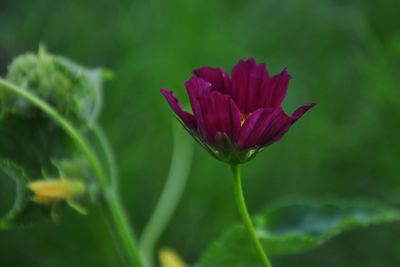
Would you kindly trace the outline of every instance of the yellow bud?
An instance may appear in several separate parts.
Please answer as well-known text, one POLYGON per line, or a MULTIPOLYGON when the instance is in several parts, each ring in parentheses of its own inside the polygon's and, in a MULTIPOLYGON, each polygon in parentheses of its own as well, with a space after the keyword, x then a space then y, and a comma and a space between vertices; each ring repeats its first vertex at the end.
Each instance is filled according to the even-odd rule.
POLYGON ((160 251, 159 254, 160 263, 161 267, 185 267, 187 266, 175 251, 171 250, 172 249, 165 248, 160 251))
POLYGON ((33 200, 38 203, 45 204, 50 204, 61 201, 65 201, 81 195, 85 192, 85 187, 84 183, 75 180, 57 179, 50 180, 40 180, 32 182, 28 184, 28 188, 34 193, 33 200))

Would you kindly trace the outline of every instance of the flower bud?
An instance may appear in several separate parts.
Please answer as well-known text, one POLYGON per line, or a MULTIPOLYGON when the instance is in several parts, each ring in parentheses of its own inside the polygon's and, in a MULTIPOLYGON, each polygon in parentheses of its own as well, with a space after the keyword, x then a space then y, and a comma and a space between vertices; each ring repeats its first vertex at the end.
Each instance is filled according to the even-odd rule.
POLYGON ((32 182, 28 184, 28 188, 34 193, 32 200, 38 203, 43 204, 53 204, 62 201, 68 201, 75 198, 83 195, 86 191, 86 187, 84 183, 80 181, 75 180, 59 179, 50 179, 46 180, 39 180, 32 182))
POLYGON ((187 266, 175 251, 174 251, 170 249, 167 248, 163 249, 159 252, 160 264, 161 267, 185 267, 187 266))

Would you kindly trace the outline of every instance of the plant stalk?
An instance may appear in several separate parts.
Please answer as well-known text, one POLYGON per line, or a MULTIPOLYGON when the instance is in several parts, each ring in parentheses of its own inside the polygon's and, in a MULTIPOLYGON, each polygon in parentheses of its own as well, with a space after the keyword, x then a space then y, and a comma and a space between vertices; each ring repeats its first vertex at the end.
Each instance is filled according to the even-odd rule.
POLYGON ((234 188, 236 201, 239 212, 243 222, 254 245, 262 263, 264 267, 273 267, 269 260, 260 241, 257 237, 257 235, 248 212, 243 192, 241 179, 240 168, 240 164, 233 164, 231 166, 234 178, 234 188))
POLYGON ((101 207, 103 211, 103 215, 108 222, 110 226, 110 230, 116 243, 116 247, 121 249, 121 255, 126 263, 127 266, 132 267, 145 267, 140 256, 138 248, 125 211, 120 201, 118 196, 114 193, 110 192, 109 194, 104 197, 100 203, 101 207))
POLYGON ((140 242, 140 248, 144 258, 150 266, 154 266, 153 258, 154 256, 154 249, 160 236, 168 224, 176 208, 183 193, 191 167, 194 147, 193 142, 182 130, 180 124, 174 122, 173 127, 173 152, 169 172, 162 192, 155 209, 141 235, 140 242))

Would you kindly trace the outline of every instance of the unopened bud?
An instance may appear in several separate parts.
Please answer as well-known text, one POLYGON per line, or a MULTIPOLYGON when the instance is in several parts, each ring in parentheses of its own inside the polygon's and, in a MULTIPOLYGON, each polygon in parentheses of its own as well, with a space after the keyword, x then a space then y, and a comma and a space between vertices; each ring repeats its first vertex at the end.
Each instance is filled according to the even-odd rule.
POLYGON ((39 180, 32 182, 28 184, 28 188, 34 193, 33 200, 38 203, 45 204, 51 204, 62 201, 67 201, 80 196, 84 194, 86 190, 85 184, 80 181, 75 180, 57 179, 50 179, 48 180, 39 180))
POLYGON ((166 249, 162 249, 159 253, 160 263, 161 267, 185 267, 187 266, 184 262, 176 252, 168 248, 164 248, 166 249))

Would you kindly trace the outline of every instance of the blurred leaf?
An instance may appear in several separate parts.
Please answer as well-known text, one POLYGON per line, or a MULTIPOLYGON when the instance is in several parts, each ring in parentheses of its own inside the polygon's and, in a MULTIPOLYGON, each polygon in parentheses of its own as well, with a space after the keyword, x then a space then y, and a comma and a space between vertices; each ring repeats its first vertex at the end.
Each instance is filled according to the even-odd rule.
POLYGON ((28 179, 22 168, 21 168, 9 161, 5 160, 0 160, 0 194, 1 198, 0 205, 0 229, 4 229, 9 227, 11 222, 23 208, 26 203, 26 183, 28 179))
MULTIPOLYGON (((87 184, 91 183, 92 175, 88 168, 85 158, 81 157, 71 139, 56 125, 46 117, 40 114, 36 116, 27 116, 8 114, 0 118, 0 157, 4 163, 0 165, 0 194, 1 198, 0 219, 0 229, 4 229, 17 226, 17 227, 26 226, 41 220, 46 220, 60 217, 61 208, 65 203, 57 203, 57 205, 41 205, 31 201, 32 195, 30 191, 26 189, 27 182, 33 181, 38 179, 53 178, 70 178, 82 180, 87 184), (11 210, 7 211, 11 205, 11 210)), ((90 188, 89 192, 95 194, 96 188, 92 189, 90 188)))
POLYGON ((35 204, 31 200, 32 195, 27 188, 27 184, 31 178, 23 168, 8 160, 1 160, 0 163, 0 213, 0 230, 4 230, 12 228, 19 228, 29 226, 39 221, 48 220, 53 217, 56 212, 54 208, 49 206, 35 204))
POLYGON ((55 175, 57 171, 50 159, 58 159, 71 155, 74 151, 74 147, 67 135, 54 123, 44 116, 39 116, 31 117, 9 114, 0 118, 0 158, 5 158, 10 160, 23 167, 30 175, 32 179, 36 179, 43 175, 43 172, 55 175))
MULTIPOLYGON (((326 201, 308 200, 286 201, 268 208, 254 219, 258 236, 262 241, 269 255, 280 254, 302 253, 317 247, 334 237, 349 230, 374 225, 400 221, 400 211, 377 203, 358 201, 340 201, 336 200, 326 201)), ((241 225, 234 225, 225 232, 203 255, 196 266, 207 267, 245 267, 258 266, 258 258, 249 239, 245 228, 241 225)))
MULTIPOLYGON (((43 218, 51 218, 56 221, 60 216, 61 207, 67 204, 72 208, 82 213, 86 212, 84 206, 79 201, 85 196, 89 196, 94 199, 98 191, 86 158, 82 156, 81 150, 77 148, 74 142, 59 125, 25 98, 15 95, 11 91, 0 90, 0 157, 14 163, 23 169, 28 181, 52 179, 82 180, 85 194, 80 195, 78 199, 68 197, 35 203, 31 201, 32 195, 26 188, 26 183, 23 190, 17 186, 19 194, 13 194, 14 190, 10 189, 4 189, 4 197, 10 200, 14 197, 18 207, 12 210, 12 217, 9 211, 1 224, 3 229, 16 225, 25 225, 43 218), (24 199, 21 203, 18 199, 24 199)), ((107 73, 99 69, 91 70, 80 66, 62 57, 49 55, 42 46, 37 54, 29 53, 16 58, 8 68, 7 80, 39 98, 55 109, 59 114, 80 130, 82 135, 86 134, 88 127, 94 124, 100 111, 102 83, 107 73)), ((9 179, 4 174, 0 182, 6 184, 9 179)), ((16 178, 22 175, 13 174, 16 178)), ((13 178, 16 182, 22 180, 13 178)), ((6 174, 11 175, 8 169, 6 174)))

